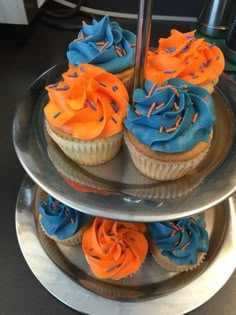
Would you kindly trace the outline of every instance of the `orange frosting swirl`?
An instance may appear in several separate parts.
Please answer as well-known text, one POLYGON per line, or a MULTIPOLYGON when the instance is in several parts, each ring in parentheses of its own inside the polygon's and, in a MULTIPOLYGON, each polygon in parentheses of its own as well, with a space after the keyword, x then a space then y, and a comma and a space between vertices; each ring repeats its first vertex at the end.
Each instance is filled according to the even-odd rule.
POLYGON ((225 63, 222 51, 215 45, 208 43, 202 38, 197 39, 195 36, 195 31, 184 33, 182 33, 172 28, 171 35, 167 38, 160 38, 157 50, 153 52, 149 52, 147 60, 147 65, 145 71, 145 78, 160 84, 171 78, 176 77, 187 81, 195 85, 204 85, 214 80, 223 72, 225 63))
POLYGON ((46 87, 49 97, 49 101, 44 110, 47 121, 53 126, 69 134, 75 138, 82 140, 90 140, 110 136, 120 132, 123 128, 123 120, 126 115, 128 100, 128 93, 122 82, 115 76, 98 67, 87 64, 81 64, 79 67, 70 69, 62 75, 64 79, 56 84, 52 84, 46 87))
POLYGON ((100 218, 95 218, 92 226, 87 229, 84 233, 82 241, 82 247, 92 271, 99 278, 109 278, 114 280, 118 280, 136 272, 140 267, 148 251, 148 242, 143 234, 146 230, 145 224, 141 223, 134 223, 118 221, 114 221, 100 218))

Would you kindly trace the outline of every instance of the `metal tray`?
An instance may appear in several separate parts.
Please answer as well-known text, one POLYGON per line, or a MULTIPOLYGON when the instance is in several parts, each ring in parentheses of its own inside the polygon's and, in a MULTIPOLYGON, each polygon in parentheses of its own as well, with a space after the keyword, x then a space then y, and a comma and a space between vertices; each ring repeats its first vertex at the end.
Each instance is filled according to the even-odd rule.
POLYGON ((37 207, 42 191, 27 175, 20 188, 16 208, 16 230, 21 250, 31 270, 44 287, 52 294, 67 305, 79 311, 95 315, 101 315, 111 312, 115 315, 128 314, 142 315, 146 313, 153 315, 157 313, 168 315, 183 314, 192 310, 209 300, 226 282, 234 271, 236 264, 236 232, 235 228, 236 202, 236 197, 234 196, 208 210, 204 213, 210 240, 210 248, 205 260, 199 267, 191 271, 181 273, 167 272, 156 264, 149 253, 140 271, 133 276, 121 281, 103 281, 95 278, 90 271, 83 254, 80 245, 73 247, 58 245, 53 241, 46 237, 39 227, 37 217, 37 207), (221 271, 224 265, 224 272, 221 271))
POLYGON ((57 65, 46 72, 33 83, 26 93, 15 114, 13 125, 13 139, 16 152, 21 163, 32 179, 47 192, 63 202, 78 210, 97 216, 132 221, 159 221, 173 219, 190 215, 203 211, 217 204, 232 195, 236 189, 236 152, 235 129, 236 105, 236 84, 227 75, 222 74, 213 96, 215 103, 217 120, 214 130, 214 137, 209 153, 202 163, 190 174, 176 181, 162 182, 151 180, 142 175, 133 165, 126 148, 124 145, 118 156, 108 163, 95 167, 85 167, 79 166, 72 162, 64 155, 47 135, 44 124, 43 108, 48 100, 45 88, 47 84, 54 83, 66 69, 66 65, 57 65))

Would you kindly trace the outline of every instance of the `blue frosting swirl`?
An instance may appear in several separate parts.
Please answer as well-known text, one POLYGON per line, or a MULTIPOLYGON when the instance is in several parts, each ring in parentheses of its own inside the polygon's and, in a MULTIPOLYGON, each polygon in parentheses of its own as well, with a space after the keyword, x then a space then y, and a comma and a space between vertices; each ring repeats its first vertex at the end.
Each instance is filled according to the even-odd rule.
POLYGON ((167 257, 172 263, 179 265, 191 264, 193 265, 197 263, 198 257, 198 253, 207 253, 209 246, 209 241, 208 234, 205 228, 205 222, 201 215, 196 215, 194 216, 180 219, 175 221, 155 222, 148 224, 148 231, 150 235, 152 240, 155 244, 161 251, 162 255, 167 257))
POLYGON ((121 28, 117 22, 110 22, 109 17, 104 15, 103 19, 98 22, 93 20, 91 25, 84 24, 78 35, 78 38, 69 44, 69 49, 67 53, 67 58, 72 65, 77 66, 82 63, 88 63, 102 68, 111 73, 116 74, 134 66, 135 58, 135 51, 136 35, 129 31, 121 28), (106 43, 105 47, 100 43, 106 43))
POLYGON ((211 96, 206 89, 195 86, 181 79, 173 78, 160 85, 156 85, 153 81, 145 80, 143 89, 138 88, 134 92, 134 105, 129 105, 128 110, 127 117, 124 121, 125 127, 134 134, 137 139, 142 143, 148 146, 154 151, 159 151, 168 153, 183 152, 191 149, 201 141, 208 142, 210 133, 215 122, 214 104, 211 96))
POLYGON ((38 208, 38 212, 42 215, 40 221, 45 230, 48 235, 52 236, 56 236, 59 240, 63 240, 68 238, 76 233, 88 220, 88 216, 60 202, 51 196, 48 196, 47 201, 41 201, 38 208))

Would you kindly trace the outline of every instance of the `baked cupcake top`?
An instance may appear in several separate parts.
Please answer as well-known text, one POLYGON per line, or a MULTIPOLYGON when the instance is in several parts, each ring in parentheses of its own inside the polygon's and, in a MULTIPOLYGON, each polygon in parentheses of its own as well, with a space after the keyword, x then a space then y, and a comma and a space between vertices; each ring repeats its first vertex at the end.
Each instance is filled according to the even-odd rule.
POLYGON ((122 82, 113 75, 98 67, 86 64, 83 64, 75 69, 70 69, 62 75, 64 79, 55 84, 52 84, 46 87, 48 92, 49 100, 48 104, 44 107, 44 113, 49 124, 74 137, 81 140, 91 140, 104 137, 111 136, 120 132, 123 128, 123 120, 126 115, 128 102, 128 94, 126 89, 122 82))
POLYGON ((95 218, 92 226, 85 231, 82 240, 82 247, 92 271, 99 278, 108 278, 118 280, 136 272, 140 267, 148 251, 148 246, 146 238, 143 234, 146 230, 146 226, 141 223, 132 223, 119 221, 115 221, 99 218, 95 218))
POLYGON ((136 35, 129 31, 122 29, 117 22, 110 22, 109 16, 105 16, 99 21, 93 20, 91 25, 83 24, 82 28, 79 33, 77 38, 69 44, 69 48, 67 55, 70 65, 77 66, 82 63, 89 63, 100 67, 111 73, 119 73, 134 66, 135 58, 135 53, 136 35))
POLYGON ((59 240, 63 240, 68 238, 75 234, 88 220, 88 216, 76 210, 75 210, 53 198, 53 197, 48 194, 47 201, 41 201, 39 205, 38 210, 39 214, 41 215, 40 222, 46 233, 51 236, 56 236, 59 240))
POLYGON ((161 84, 170 78, 177 77, 196 85, 205 85, 218 77, 223 72, 225 63, 222 51, 215 45, 208 43, 202 38, 197 39, 195 36, 195 31, 184 33, 182 33, 174 29, 172 29, 168 38, 159 38, 159 44, 156 51, 152 52, 150 50, 147 60, 147 66, 145 70, 145 75, 146 79, 155 81, 156 83, 161 84))
POLYGON ((162 255, 167 257, 172 263, 179 265, 183 265, 188 264, 195 265, 198 260, 198 253, 207 253, 209 246, 209 242, 208 233, 205 228, 205 221, 201 215, 196 215, 189 217, 180 219, 175 221, 155 222, 148 224, 148 231, 152 240, 158 249, 160 249, 162 255))
POLYGON ((124 121, 125 126, 142 144, 146 145, 154 151, 173 153, 186 151, 191 149, 201 141, 208 142, 215 120, 213 101, 211 95, 204 88, 198 87, 180 79, 175 78, 167 81, 162 85, 158 85, 151 81, 145 80, 143 89, 139 88, 134 91, 134 105, 129 105, 128 110, 127 117, 124 121))

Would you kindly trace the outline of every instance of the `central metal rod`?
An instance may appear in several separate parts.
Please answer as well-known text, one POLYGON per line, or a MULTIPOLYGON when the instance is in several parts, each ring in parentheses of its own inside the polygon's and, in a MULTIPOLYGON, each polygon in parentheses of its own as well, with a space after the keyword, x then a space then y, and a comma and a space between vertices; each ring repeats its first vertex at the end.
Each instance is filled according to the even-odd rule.
POLYGON ((134 89, 138 88, 138 87, 142 88, 143 87, 144 79, 144 71, 146 64, 146 60, 149 47, 151 27, 152 13, 152 5, 153 1, 151 0, 140 0, 137 27, 137 31, 136 54, 135 66, 134 83, 134 89))

